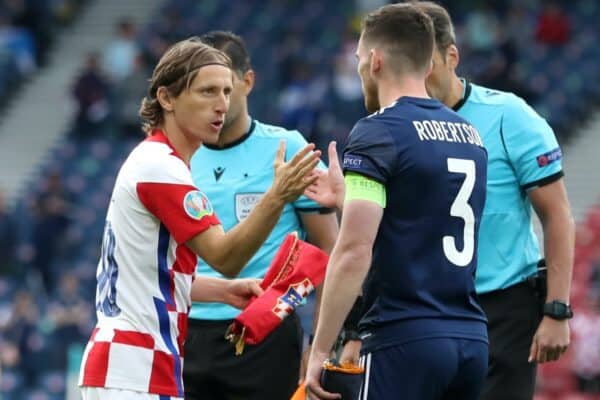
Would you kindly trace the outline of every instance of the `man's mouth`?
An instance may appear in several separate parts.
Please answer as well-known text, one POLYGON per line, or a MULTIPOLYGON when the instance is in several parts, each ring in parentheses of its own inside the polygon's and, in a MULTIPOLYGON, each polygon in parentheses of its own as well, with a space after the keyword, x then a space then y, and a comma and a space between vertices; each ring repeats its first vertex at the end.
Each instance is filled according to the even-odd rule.
POLYGON ((221 129, 223 125, 224 121, 222 120, 219 120, 211 122, 211 125, 216 129, 221 129))

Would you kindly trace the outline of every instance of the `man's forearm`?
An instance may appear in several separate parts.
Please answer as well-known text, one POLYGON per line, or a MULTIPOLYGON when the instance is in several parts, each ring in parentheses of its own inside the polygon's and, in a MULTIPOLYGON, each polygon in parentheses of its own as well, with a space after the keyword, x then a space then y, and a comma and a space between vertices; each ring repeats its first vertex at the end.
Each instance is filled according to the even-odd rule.
POLYGON ((313 345, 314 350, 320 352, 329 352, 337 337, 347 314, 350 310, 356 298, 360 291, 371 261, 371 249, 363 245, 358 247, 335 248, 329 265, 323 291, 323 305, 320 312, 320 320, 325 322, 319 324, 313 345))
POLYGON ((206 276, 197 276, 192 285, 191 296, 192 301, 197 302, 212 302, 223 303, 225 298, 224 294, 227 288, 228 282, 227 280, 206 276))
POLYGON ((547 301, 558 300, 568 302, 569 298, 573 264, 574 240, 574 222, 567 207, 559 213, 546 216, 542 221, 544 240, 545 255, 547 267, 547 301))
POLYGON ((267 192, 248 216, 248 217, 225 234, 223 242, 223 253, 227 255, 227 262, 221 266, 228 276, 235 276, 247 263, 265 241, 278 221, 284 207, 285 203, 268 192, 267 192))
MULTIPOLYGON (((337 217, 333 211, 325 214, 301 214, 301 221, 307 233, 307 238, 308 242, 316 246, 329 255, 331 255, 339 231, 339 227, 337 217)), ((316 332, 319 316, 319 312, 321 304, 323 285, 319 285, 316 289, 315 294, 315 304, 312 325, 312 335, 316 332)))

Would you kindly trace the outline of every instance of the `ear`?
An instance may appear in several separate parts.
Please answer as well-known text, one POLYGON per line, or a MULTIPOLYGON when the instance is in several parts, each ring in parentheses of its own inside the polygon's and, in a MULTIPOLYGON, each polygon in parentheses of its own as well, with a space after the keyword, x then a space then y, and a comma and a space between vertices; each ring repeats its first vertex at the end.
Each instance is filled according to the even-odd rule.
POLYGON ((370 50, 370 73, 373 77, 380 73, 383 65, 383 55, 382 53, 379 49, 375 48, 370 50))
POLYGON ((246 71, 243 76, 243 80, 245 85, 245 95, 248 96, 252 90, 254 86, 255 80, 255 72, 251 69, 247 71, 246 71))
POLYGON ((445 56, 446 57, 446 61, 453 70, 456 69, 459 63, 460 59, 459 52, 458 48, 454 45, 452 44, 447 48, 445 56))
POLYGON ((172 112, 174 110, 173 99, 165 86, 160 86, 157 90, 156 96, 158 101, 163 109, 164 110, 168 112, 172 112))
POLYGON ((429 76, 433 70, 434 66, 434 63, 433 58, 432 58, 426 71, 425 76, 426 78, 429 77, 429 76))

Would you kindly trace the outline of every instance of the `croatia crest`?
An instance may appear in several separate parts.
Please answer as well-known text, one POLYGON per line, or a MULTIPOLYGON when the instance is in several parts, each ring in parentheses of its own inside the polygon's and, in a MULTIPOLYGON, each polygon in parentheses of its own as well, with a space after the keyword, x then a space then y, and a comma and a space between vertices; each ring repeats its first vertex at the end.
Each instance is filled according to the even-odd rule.
POLYGON ((315 289, 309 279, 305 278, 301 283, 291 284, 283 295, 279 297, 275 306, 272 311, 282 320, 291 314, 302 301, 309 294, 315 289))

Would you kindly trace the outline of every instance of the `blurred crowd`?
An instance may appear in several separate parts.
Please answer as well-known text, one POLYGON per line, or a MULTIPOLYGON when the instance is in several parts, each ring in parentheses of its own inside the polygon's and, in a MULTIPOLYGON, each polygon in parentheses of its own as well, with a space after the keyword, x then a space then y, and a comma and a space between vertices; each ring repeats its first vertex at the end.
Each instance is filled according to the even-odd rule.
POLYGON ((48 52, 51 47, 56 33, 63 27, 71 23, 86 0, 1 0, 0 5, 0 99, 2 100, 19 86, 17 85, 36 71, 38 67, 45 65, 48 52))
MULTIPOLYGON (((185 0, 168 0, 147 26, 137 26, 126 15, 115 24, 114 37, 104 49, 91 49, 71 87, 71 94, 79 109, 66 140, 14 210, 8 209, 0 192, 0 362, 3 370, 0 393, 13 393, 16 398, 32 388, 40 388, 44 400, 64 396, 64 375, 69 345, 85 343, 94 321, 93 305, 95 264, 99 253, 101 228, 116 169, 129 148, 142 137, 137 113, 154 63, 173 41, 213 29, 230 29, 242 35, 249 46, 258 83, 249 101, 252 116, 263 121, 296 129, 323 149, 331 139, 342 145, 354 122, 365 114, 360 81, 356 73, 355 45, 358 33, 359 10, 343 2, 255 0, 232 3, 185 0)), ((569 97, 572 91, 584 98, 588 89, 600 99, 597 80, 585 85, 588 52, 597 51, 595 42, 586 35, 596 27, 588 22, 600 15, 600 6, 594 1, 555 2, 538 0, 485 2, 472 0, 443 1, 456 21, 461 60, 460 73, 475 82, 495 88, 513 91, 532 102, 553 124, 564 141, 571 130, 563 129, 589 106, 569 97), (580 79, 555 79, 569 73, 571 64, 577 66, 580 79)), ((586 219, 578 240, 580 269, 587 271, 575 277, 574 292, 580 299, 572 326, 574 341, 568 360, 559 367, 569 383, 565 387, 600 394, 600 279, 600 206, 586 219)), ((28 75, 43 63, 52 42, 47 40, 57 25, 70 23, 84 0, 3 0, 0 5, 0 65, 9 56, 21 75, 28 75)), ((551 371, 539 381, 544 390, 552 390, 551 371)))

